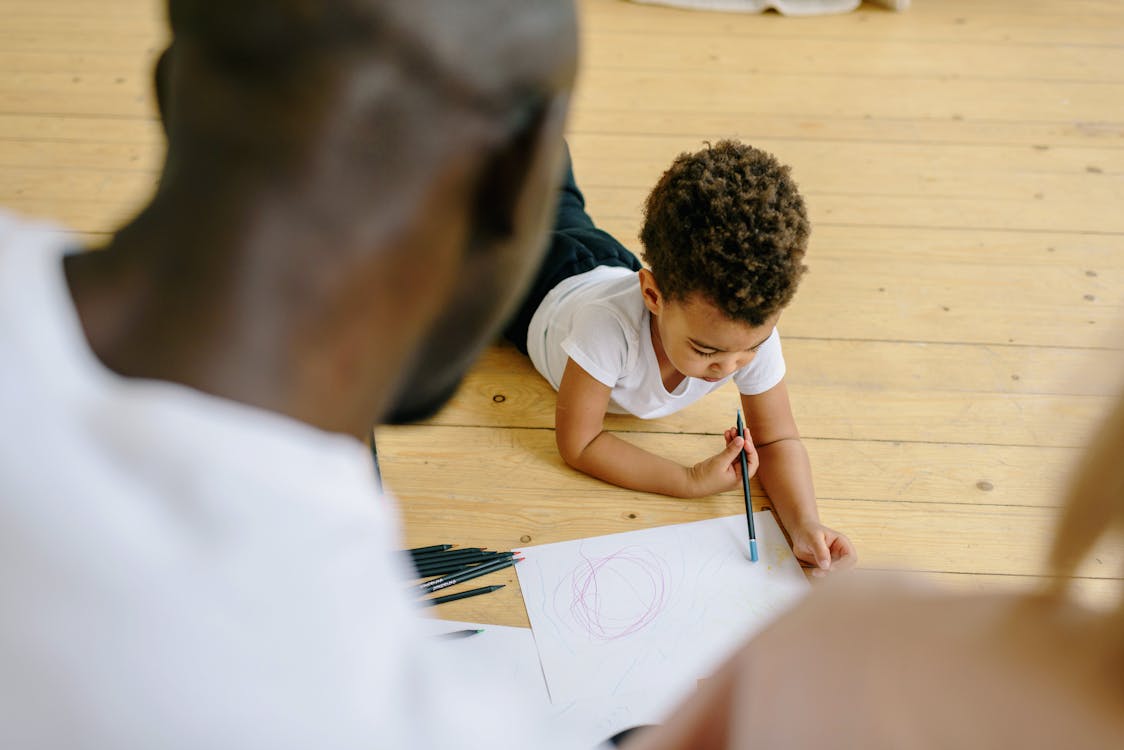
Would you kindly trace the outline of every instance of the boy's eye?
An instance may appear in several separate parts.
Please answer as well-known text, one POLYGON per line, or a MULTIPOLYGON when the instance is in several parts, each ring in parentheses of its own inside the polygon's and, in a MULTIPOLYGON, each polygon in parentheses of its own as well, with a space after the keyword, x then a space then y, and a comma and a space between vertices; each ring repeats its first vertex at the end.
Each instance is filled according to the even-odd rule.
POLYGON ((695 353, 703 357, 709 357, 713 356, 717 353, 713 351, 704 351, 699 349, 695 347, 692 347, 695 353))

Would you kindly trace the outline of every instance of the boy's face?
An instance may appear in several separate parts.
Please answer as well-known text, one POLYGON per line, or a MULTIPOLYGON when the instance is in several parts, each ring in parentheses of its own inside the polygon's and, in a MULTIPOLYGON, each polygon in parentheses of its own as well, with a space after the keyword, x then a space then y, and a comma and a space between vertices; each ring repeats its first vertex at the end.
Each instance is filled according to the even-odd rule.
POLYGON ((775 327, 779 314, 770 317, 763 325, 755 327, 729 318, 714 305, 699 294, 693 295, 682 301, 669 301, 656 290, 653 295, 642 285, 646 305, 652 314, 653 343, 658 356, 662 355, 680 374, 713 382, 719 380, 748 364, 775 327))

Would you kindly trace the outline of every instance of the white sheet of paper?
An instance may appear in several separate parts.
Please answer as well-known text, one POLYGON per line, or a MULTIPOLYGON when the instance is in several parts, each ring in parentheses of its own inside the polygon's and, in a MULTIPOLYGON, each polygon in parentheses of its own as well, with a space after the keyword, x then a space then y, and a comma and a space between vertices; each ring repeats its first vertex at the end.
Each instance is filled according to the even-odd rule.
POLYGON ((433 647, 440 650, 444 663, 457 665, 468 678, 491 682, 500 681, 525 697, 532 706, 541 709, 548 721, 578 740, 577 750, 585 748, 592 750, 618 732, 635 726, 659 723, 673 706, 659 695, 647 692, 617 696, 610 700, 577 700, 557 705, 551 704, 531 629, 483 624, 425 619, 423 632, 433 635, 467 629, 481 629, 485 632, 463 638, 446 640, 435 638, 433 647))
POLYGON ((523 548, 525 559, 516 568, 551 699, 555 705, 581 700, 660 691, 659 702, 672 704, 691 691, 746 639, 800 599, 810 587, 771 512, 757 512, 754 517, 760 558, 755 564, 749 558, 745 515, 741 515, 523 548))

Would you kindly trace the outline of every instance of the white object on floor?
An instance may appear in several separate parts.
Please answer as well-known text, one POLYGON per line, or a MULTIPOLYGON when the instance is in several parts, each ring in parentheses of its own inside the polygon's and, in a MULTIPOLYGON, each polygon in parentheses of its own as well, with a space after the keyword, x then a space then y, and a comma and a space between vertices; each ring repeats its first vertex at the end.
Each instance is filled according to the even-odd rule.
POLYGON ((761 561, 749 562, 745 515, 741 515, 523 548, 525 560, 516 568, 550 695, 555 705, 581 699, 606 698, 659 688, 666 691, 661 699, 673 702, 687 695, 743 642, 801 598, 810 587, 771 512, 754 514, 761 561))
MULTIPOLYGON (((758 13, 772 8, 787 16, 803 16, 835 14, 849 12, 857 8, 861 4, 861 0, 632 0, 638 3, 707 11, 758 13)), ((896 11, 903 11, 909 8, 910 0, 872 0, 873 2, 896 11)))
POLYGON ((439 662, 457 665, 457 672, 473 677, 471 669, 480 671, 475 677, 485 682, 501 682, 522 696, 535 708, 545 715, 547 726, 557 733, 577 738, 576 747, 594 748, 619 732, 636 726, 660 723, 675 705, 661 696, 663 691, 649 691, 617 696, 611 700, 594 699, 576 700, 557 705, 551 705, 532 632, 529 628, 523 628, 441 620, 426 620, 423 633, 434 635, 468 629, 484 629, 481 633, 467 637, 447 640, 435 637, 431 648, 439 662))

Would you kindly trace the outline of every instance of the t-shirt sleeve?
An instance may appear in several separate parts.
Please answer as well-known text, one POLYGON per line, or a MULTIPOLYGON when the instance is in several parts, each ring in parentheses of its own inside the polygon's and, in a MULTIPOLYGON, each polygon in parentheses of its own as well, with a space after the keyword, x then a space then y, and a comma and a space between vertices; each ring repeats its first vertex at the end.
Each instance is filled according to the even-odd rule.
POLYGON ((597 381, 611 388, 617 384, 628 365, 630 346, 630 338, 621 319, 605 306, 595 304, 584 307, 574 314, 570 332, 560 345, 563 351, 578 365, 597 381))
POLYGON ((783 379, 786 371, 779 334, 776 328, 762 344, 751 362, 735 373, 733 380, 737 385, 739 392, 744 395, 756 395, 771 389, 783 379))

